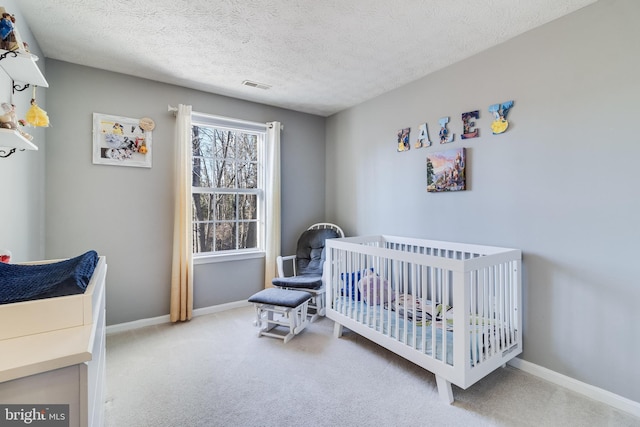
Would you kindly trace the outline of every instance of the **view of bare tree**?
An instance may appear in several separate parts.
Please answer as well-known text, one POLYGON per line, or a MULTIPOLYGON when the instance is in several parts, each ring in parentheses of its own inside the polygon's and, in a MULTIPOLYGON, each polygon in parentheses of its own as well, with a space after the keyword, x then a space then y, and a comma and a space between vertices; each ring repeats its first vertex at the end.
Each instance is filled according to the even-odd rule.
POLYGON ((192 130, 193 164, 193 253, 225 251, 257 247, 258 195, 258 135, 235 130, 193 125, 192 130))

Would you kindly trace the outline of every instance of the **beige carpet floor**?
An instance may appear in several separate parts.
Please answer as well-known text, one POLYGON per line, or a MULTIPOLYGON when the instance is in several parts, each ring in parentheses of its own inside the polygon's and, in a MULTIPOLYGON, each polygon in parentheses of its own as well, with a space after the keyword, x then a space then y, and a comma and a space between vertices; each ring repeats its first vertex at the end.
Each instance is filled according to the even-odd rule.
POLYGON ((434 375, 365 339, 347 331, 341 339, 333 338, 333 322, 325 318, 314 323, 287 344, 274 338, 258 337, 252 307, 246 307, 194 318, 191 322, 146 327, 107 335, 107 358, 106 427, 277 426, 508 426, 640 426, 640 419, 511 367, 501 368, 464 391, 454 386, 454 405, 446 405, 439 400, 434 375))

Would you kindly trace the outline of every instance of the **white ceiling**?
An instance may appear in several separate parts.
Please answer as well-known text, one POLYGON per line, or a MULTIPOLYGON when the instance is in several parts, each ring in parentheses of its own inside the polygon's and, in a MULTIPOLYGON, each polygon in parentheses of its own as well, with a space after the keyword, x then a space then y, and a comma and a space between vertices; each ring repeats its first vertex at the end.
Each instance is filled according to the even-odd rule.
POLYGON ((18 0, 19 7, 45 56, 50 58, 319 115, 327 116, 410 82, 596 1, 590 0, 217 0, 18 0), (245 79, 270 85, 268 90, 241 85, 245 79))

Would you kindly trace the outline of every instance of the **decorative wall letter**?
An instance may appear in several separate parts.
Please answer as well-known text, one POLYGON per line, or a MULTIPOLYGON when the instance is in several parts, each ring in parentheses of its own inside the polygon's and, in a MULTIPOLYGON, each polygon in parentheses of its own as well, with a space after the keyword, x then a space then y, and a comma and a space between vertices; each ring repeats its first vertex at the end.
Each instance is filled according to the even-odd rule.
POLYGON ((397 148, 397 152, 408 151, 410 148, 409 140, 410 128, 399 129, 397 136, 398 136, 397 148))
POLYGON ((420 133, 419 133, 415 147, 416 148, 428 147, 432 145, 432 142, 431 142, 428 134, 427 123, 425 123, 421 125, 420 124, 419 129, 420 133))
POLYGON ((463 133, 461 134, 461 138, 464 139, 474 138, 479 136, 479 132, 478 129, 471 129, 475 126, 475 122, 472 122, 471 119, 479 119, 479 110, 469 112, 462 113, 463 129, 463 133))
POLYGON ((449 117, 444 117, 438 120, 441 127, 439 132, 440 142, 441 144, 448 143, 452 142, 454 138, 454 134, 449 134, 449 132, 446 126, 449 121, 449 117))
POLYGON ((499 104, 494 104, 489 107, 489 111, 493 114, 495 119, 491 126, 493 134, 498 134, 502 133, 506 131, 508 127, 508 122, 506 119, 508 112, 515 102, 512 100, 499 104))

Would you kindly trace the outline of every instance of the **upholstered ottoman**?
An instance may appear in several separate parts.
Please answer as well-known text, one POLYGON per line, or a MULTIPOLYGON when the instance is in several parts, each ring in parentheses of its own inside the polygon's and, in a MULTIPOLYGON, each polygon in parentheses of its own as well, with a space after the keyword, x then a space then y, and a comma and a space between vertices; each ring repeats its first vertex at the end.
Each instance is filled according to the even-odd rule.
POLYGON ((309 323, 308 316, 308 305, 312 295, 310 292, 277 288, 267 288, 255 294, 248 299, 249 302, 253 303, 256 311, 256 317, 255 326, 261 327, 258 336, 265 336, 283 339, 285 343, 303 330, 309 323), (278 325, 289 329, 284 333, 275 329, 278 325))

